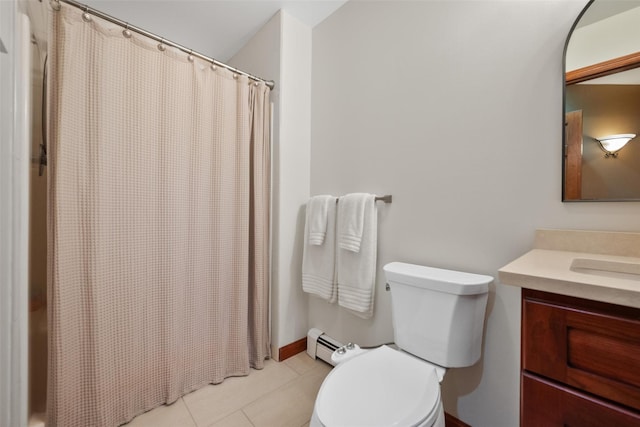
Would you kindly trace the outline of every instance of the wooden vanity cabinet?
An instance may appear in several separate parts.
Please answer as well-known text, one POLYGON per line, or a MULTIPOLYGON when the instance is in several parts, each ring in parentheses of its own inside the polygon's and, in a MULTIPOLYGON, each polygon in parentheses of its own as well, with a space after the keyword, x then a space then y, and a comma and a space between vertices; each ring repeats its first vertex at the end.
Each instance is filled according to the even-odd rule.
POLYGON ((609 304, 527 289, 522 290, 522 365, 521 388, 521 426, 526 427, 640 427, 640 309, 609 304))

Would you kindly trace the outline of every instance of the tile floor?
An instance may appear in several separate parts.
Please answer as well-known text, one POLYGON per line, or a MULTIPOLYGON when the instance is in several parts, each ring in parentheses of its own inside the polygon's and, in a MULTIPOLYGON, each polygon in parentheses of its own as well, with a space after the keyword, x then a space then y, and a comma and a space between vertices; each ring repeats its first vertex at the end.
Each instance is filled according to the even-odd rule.
POLYGON ((126 427, 308 427, 313 408, 315 398, 322 382, 331 369, 330 365, 320 360, 313 360, 304 352, 280 363, 268 359, 263 370, 254 370, 246 377, 235 377, 229 378, 219 385, 210 385, 186 395, 171 405, 157 408, 141 415, 132 420, 126 427))

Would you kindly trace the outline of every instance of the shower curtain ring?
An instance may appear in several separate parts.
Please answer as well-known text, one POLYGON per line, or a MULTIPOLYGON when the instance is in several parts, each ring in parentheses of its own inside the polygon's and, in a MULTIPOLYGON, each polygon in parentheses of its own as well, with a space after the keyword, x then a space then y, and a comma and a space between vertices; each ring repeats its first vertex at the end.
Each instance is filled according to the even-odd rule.
POLYGON ((131 38, 132 34, 130 30, 129 29, 129 23, 126 23, 125 29, 123 30, 123 34, 125 38, 131 38))
POLYGON ((58 11, 61 9, 61 5, 59 1, 60 0, 50 0, 50 2, 49 2, 51 7, 54 11, 58 11))
POLYGON ((194 61, 193 51, 192 48, 189 52, 188 59, 191 63, 192 62, 194 61))
POLYGON ((89 10, 88 6, 85 5, 84 11, 82 15, 83 20, 86 22, 90 22, 92 19, 91 15, 89 14, 89 10))
POLYGON ((160 41, 160 42, 157 47, 161 51, 165 51, 166 49, 166 47, 164 45, 164 39, 163 37, 160 41))

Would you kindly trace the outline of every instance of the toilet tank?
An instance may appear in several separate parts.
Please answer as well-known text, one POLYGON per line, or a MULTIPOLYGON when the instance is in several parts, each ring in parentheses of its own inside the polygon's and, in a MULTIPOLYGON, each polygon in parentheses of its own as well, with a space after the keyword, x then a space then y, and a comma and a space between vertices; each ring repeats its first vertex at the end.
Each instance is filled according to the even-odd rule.
POLYGON ((395 343, 401 349, 423 359, 444 367, 463 367, 473 365, 480 357, 489 284, 493 281, 494 277, 397 262, 393 262, 384 266, 385 276, 391 292, 393 326, 395 343))

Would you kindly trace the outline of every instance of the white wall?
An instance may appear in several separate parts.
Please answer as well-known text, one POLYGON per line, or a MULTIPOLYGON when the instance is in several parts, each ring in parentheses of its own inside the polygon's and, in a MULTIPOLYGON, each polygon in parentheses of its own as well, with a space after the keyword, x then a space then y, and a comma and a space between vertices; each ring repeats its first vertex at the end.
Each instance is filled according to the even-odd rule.
MULTIPOLYGON (((385 292, 381 267, 389 261, 403 261, 497 276, 497 269, 531 248, 536 227, 640 231, 640 203, 561 203, 562 89, 562 54, 567 33, 586 1, 521 1, 350 1, 313 30, 311 194, 342 194, 359 191, 393 195, 392 205, 379 205, 379 248, 375 318, 367 322, 310 297, 309 302, 309 327, 318 327, 339 340, 371 345, 392 340, 389 294, 385 292)), ((519 425, 520 291, 497 282, 491 287, 482 360, 471 368, 449 370, 443 384, 444 409, 475 427, 511 427, 519 425)))
POLYGON ((301 278, 301 234, 304 227, 304 213, 302 207, 309 198, 310 178, 310 117, 311 29, 286 12, 282 11, 274 16, 228 63, 256 75, 275 80, 275 89, 271 95, 275 110, 274 114, 273 161, 272 244, 272 353, 277 359, 277 349, 306 336, 307 329, 307 302, 300 288, 301 278))
POLYGON ((569 71, 640 51, 640 26, 638 22, 640 18, 640 6, 575 30, 572 35, 567 51, 566 69, 569 71))
POLYGON ((308 330, 307 317, 307 299, 301 289, 302 235, 304 228, 304 206, 310 195, 311 89, 311 29, 286 12, 282 12, 281 65, 281 132, 279 144, 279 160, 277 164, 279 192, 280 215, 279 222, 279 243, 273 256, 278 260, 272 265, 279 276, 277 284, 279 305, 276 316, 280 319, 277 335, 277 346, 281 347, 306 336, 308 330))

